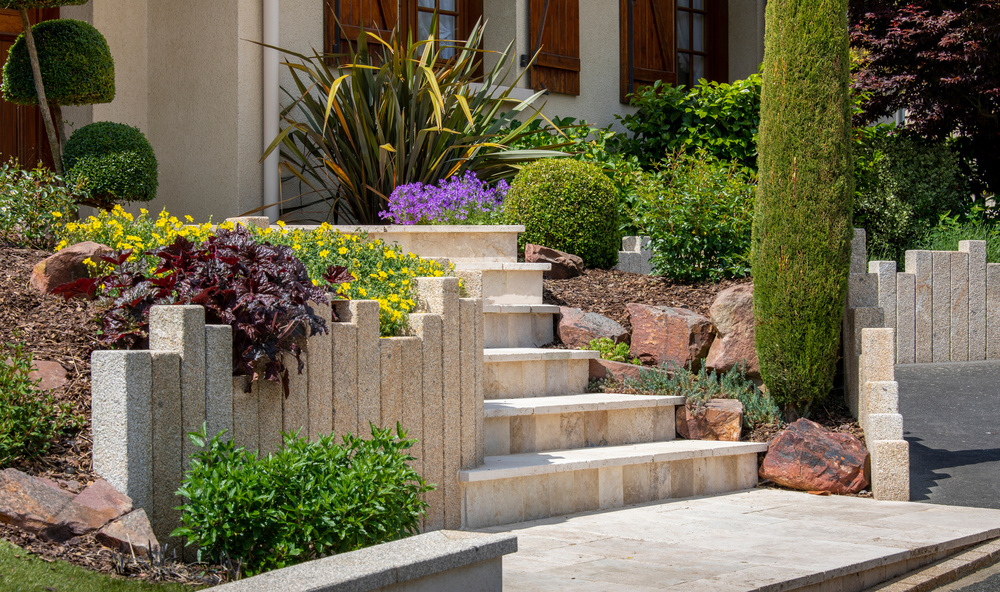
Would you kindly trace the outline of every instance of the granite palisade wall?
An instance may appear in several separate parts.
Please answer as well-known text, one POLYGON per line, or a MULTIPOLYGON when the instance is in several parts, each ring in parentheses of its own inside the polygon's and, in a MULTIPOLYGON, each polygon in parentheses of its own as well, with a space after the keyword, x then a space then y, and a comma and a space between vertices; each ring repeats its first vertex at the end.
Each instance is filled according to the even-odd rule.
POLYGON ((211 435, 225 430, 237 445, 266 454, 279 448, 282 432, 297 431, 313 439, 328 433, 368 435, 370 424, 393 428, 398 422, 417 443, 410 451, 416 471, 437 488, 425 496, 429 505, 422 529, 461 528, 461 498, 457 471, 482 465, 485 449, 483 430, 483 312, 481 299, 459 298, 458 278, 414 279, 418 312, 411 315, 409 336, 379 338, 379 303, 372 301, 336 301, 330 305, 314 305, 315 312, 326 319, 330 332, 302 340, 303 372, 295 373, 296 362, 290 357, 289 396, 284 398, 280 383, 258 380, 244 393, 248 377, 232 377, 231 327, 206 325, 201 306, 161 306, 150 311, 150 351, 95 351, 92 360, 93 388, 94 469, 146 511, 161 542, 179 522, 177 491, 194 446, 185 435, 206 423, 211 435), (331 323, 332 311, 341 322, 331 323))

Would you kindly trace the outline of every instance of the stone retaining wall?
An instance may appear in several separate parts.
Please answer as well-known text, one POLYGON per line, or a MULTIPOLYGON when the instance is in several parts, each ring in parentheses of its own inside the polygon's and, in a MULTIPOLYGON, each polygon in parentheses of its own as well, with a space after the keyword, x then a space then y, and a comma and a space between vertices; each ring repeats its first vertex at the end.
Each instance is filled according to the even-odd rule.
POLYGON ((331 306, 314 305, 314 310, 328 321, 329 332, 302 341, 304 370, 296 374, 294 357, 287 360, 290 369, 289 396, 285 398, 280 384, 258 379, 245 394, 247 377, 232 377, 231 327, 206 325, 202 306, 161 306, 150 311, 150 351, 95 351, 92 358, 92 412, 95 470, 147 512, 161 543, 178 524, 180 499, 175 496, 194 446, 185 435, 206 423, 211 435, 226 430, 239 446, 266 453, 278 450, 282 432, 298 430, 312 439, 328 433, 367 435, 369 422, 381 427, 394 427, 398 421, 417 443, 411 451, 415 470, 437 488, 425 495, 429 505, 422 529, 461 528, 461 498, 457 471, 482 465, 485 452, 483 425, 483 312, 481 299, 459 298, 458 278, 415 278, 414 287, 419 312, 411 315, 409 337, 379 338, 379 307, 376 301, 335 301, 332 306, 341 322, 331 323, 331 306))

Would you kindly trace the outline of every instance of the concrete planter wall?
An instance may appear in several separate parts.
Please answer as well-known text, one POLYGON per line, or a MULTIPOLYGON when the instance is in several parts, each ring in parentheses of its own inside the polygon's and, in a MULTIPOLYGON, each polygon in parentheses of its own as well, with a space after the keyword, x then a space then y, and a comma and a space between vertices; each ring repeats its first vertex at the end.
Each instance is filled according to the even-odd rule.
POLYGON ((485 449, 483 429, 483 300, 459 298, 458 278, 418 278, 413 282, 419 312, 410 316, 410 336, 380 339, 377 301, 337 301, 332 306, 342 322, 330 323, 330 306, 317 305, 314 309, 328 320, 329 333, 308 338, 303 344, 304 371, 290 373, 290 395, 285 399, 280 384, 258 379, 245 394, 246 377, 232 377, 231 327, 205 325, 204 309, 198 305, 153 307, 150 317, 150 351, 95 351, 92 358, 92 408, 95 470, 147 512, 161 542, 179 522, 177 491, 190 455, 196 450, 185 434, 207 424, 211 435, 226 429, 237 445, 267 453, 279 448, 282 432, 299 430, 312 439, 327 433, 367 435, 369 422, 382 427, 394 427, 398 421, 417 443, 411 451, 416 471, 437 488, 425 496, 429 506, 422 529, 461 528, 461 497, 457 472, 482 465, 485 449))
POLYGON ((902 418, 898 412, 898 387, 894 377, 894 364, 971 361, 1000 359, 1000 264, 987 264, 985 241, 960 241, 958 252, 908 250, 905 255, 905 272, 897 272, 895 261, 867 261, 865 230, 855 229, 847 307, 844 323, 844 347, 849 405, 864 429, 872 457, 873 493, 880 499, 908 499, 908 447, 902 436, 902 418))

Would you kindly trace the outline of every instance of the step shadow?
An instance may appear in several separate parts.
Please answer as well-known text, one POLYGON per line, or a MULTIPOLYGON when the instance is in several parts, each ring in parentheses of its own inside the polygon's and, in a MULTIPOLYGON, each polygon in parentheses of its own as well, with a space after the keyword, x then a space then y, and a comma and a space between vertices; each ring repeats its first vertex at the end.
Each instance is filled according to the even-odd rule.
MULTIPOLYGON (((939 448, 932 448, 921 443, 922 439, 918 437, 908 436, 904 439, 910 443, 910 501, 931 501, 931 489, 953 476, 949 469, 987 463, 1000 462, 1000 448, 984 449, 950 450, 939 448)), ((1000 475, 994 475, 993 479, 1000 479, 1000 475)))

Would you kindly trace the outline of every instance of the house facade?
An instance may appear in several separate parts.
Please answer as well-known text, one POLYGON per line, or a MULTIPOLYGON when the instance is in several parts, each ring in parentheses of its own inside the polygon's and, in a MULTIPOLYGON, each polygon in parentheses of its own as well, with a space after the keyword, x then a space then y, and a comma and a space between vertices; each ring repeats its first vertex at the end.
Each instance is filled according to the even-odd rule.
MULTIPOLYGON (((514 73, 538 51, 535 66, 520 80, 515 96, 528 96, 535 90, 546 90, 544 113, 550 117, 573 117, 599 125, 615 124, 617 116, 631 112, 623 97, 632 89, 659 79, 671 84, 689 84, 703 78, 730 82, 756 72, 763 58, 764 0, 211 0, 93 0, 84 5, 62 7, 60 17, 89 21, 105 35, 115 59, 117 94, 112 103, 63 109, 70 130, 100 119, 136 125, 149 137, 160 163, 160 190, 150 209, 218 220, 262 207, 265 193, 265 165, 259 161, 264 147, 272 139, 263 131, 277 119, 277 113, 265 113, 267 57, 261 41, 302 53, 338 50, 364 27, 385 34, 395 26, 419 37, 428 35, 434 13, 438 13, 436 37, 458 39, 480 18, 486 21, 485 49, 500 51, 513 41, 514 73), (276 13, 279 26, 264 39, 276 13)), ((6 142, 11 133, 6 124, 1 132, 6 142)))

